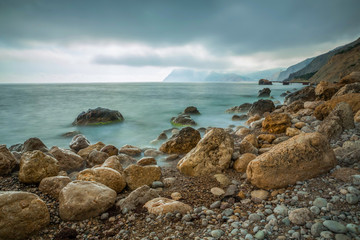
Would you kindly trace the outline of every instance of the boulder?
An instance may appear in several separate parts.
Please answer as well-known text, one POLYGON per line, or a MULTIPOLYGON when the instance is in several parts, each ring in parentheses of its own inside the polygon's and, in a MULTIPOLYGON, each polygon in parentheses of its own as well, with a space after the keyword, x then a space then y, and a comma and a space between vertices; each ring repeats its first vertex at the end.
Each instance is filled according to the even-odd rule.
POLYGON ((316 133, 304 133, 296 136, 275 146, 255 159, 250 162, 246 171, 248 180, 254 185, 260 188, 265 189, 281 188, 289 185, 294 184, 298 181, 303 181, 327 172, 331 169, 336 166, 337 162, 333 151, 330 146, 326 137, 319 133, 315 132, 316 133))
POLYGON ((138 161, 134 158, 125 154, 119 154, 118 156, 120 163, 123 168, 125 168, 132 164, 136 164, 137 162, 138 161))
POLYGON ((114 205, 117 195, 115 191, 108 187, 102 184, 97 182, 87 181, 75 181, 70 183, 61 190, 59 196, 59 214, 62 220, 67 221, 71 221, 84 220, 92 217, 96 217, 107 210, 114 205))
POLYGON ((103 164, 105 161, 105 160, 109 158, 109 155, 107 153, 98 151, 99 150, 95 150, 91 151, 87 158, 87 160, 86 162, 88 167, 94 167, 94 166, 103 164))
POLYGON ((31 138, 27 140, 23 144, 21 152, 23 152, 22 153, 30 151, 39 150, 43 152, 47 152, 48 150, 48 149, 44 143, 38 138, 31 138))
POLYGON ((306 109, 310 109, 315 110, 315 108, 325 102, 323 101, 308 101, 304 102, 304 108, 306 109))
POLYGON ((7 149, 6 145, 0 145, 0 176, 6 175, 10 174, 15 167, 17 163, 16 159, 12 153, 7 149))
POLYGON ((201 138, 200 132, 190 127, 186 127, 182 129, 181 129, 179 133, 175 135, 167 141, 161 145, 160 149, 159 150, 165 153, 172 154, 174 153, 179 154, 183 154, 187 153, 197 145, 201 138))
POLYGON ((256 138, 258 138, 258 142, 260 141, 264 141, 271 144, 276 138, 276 136, 272 134, 261 134, 256 138))
POLYGON ((245 123, 247 125, 252 125, 250 124, 261 119, 260 115, 256 114, 257 115, 252 116, 249 118, 248 119, 245 123))
POLYGON ((191 115, 181 114, 179 116, 171 118, 171 124, 175 126, 195 126, 196 124, 196 122, 189 116, 191 115))
POLYGON ((74 136, 71 142, 70 143, 69 147, 75 151, 77 152, 81 150, 82 149, 86 148, 90 146, 90 142, 88 141, 84 135, 79 134, 75 136, 74 136))
POLYGON ((247 120, 248 116, 244 114, 242 115, 233 115, 232 117, 232 121, 242 121, 247 120))
POLYGON ((98 167, 96 168, 90 169, 86 169, 80 172, 77 176, 77 180, 86 181, 93 181, 101 183, 117 192, 118 193, 122 191, 126 186, 126 183, 125 178, 122 174, 115 170, 111 168, 103 167, 98 167))
POLYGON ((251 130, 245 127, 243 127, 239 129, 235 132, 235 135, 239 136, 243 136, 248 134, 251 133, 251 130))
POLYGON ((339 85, 332 83, 324 81, 322 81, 316 86, 315 90, 315 94, 318 100, 326 100, 324 101, 331 99, 331 98, 339 89, 339 85))
POLYGON ((290 137, 292 137, 298 135, 302 133, 302 131, 296 128, 294 128, 288 127, 286 130, 286 135, 290 137))
POLYGON ((197 108, 193 106, 190 106, 186 108, 183 112, 183 114, 193 114, 195 115, 200 114, 200 113, 197 108))
POLYGON ((118 155, 119 151, 115 146, 111 145, 107 145, 103 147, 100 151, 101 152, 107 153, 110 156, 114 156, 118 155))
POLYGON ((149 213, 159 215, 164 215, 167 213, 171 213, 175 212, 179 213, 184 214, 191 211, 192 207, 188 205, 181 202, 170 199, 160 197, 151 200, 147 202, 144 206, 148 211, 149 213))
POLYGON ((144 156, 149 157, 156 157, 163 154, 164 153, 155 149, 148 149, 144 151, 144 156))
POLYGON ((266 132, 273 133, 277 134, 286 132, 286 129, 291 126, 291 119, 289 115, 284 113, 271 113, 273 114, 268 115, 262 123, 262 130, 266 132))
POLYGON ((101 167, 105 167, 113 169, 119 172, 120 173, 121 173, 123 172, 123 168, 120 162, 120 160, 119 156, 112 156, 105 160, 105 161, 101 166, 101 167))
POLYGON ((272 82, 266 79, 260 79, 258 82, 259 85, 272 85, 272 82))
POLYGON ((145 166, 141 166, 133 164, 129 166, 124 170, 127 185, 131 190, 135 190, 135 189, 144 185, 146 185, 151 186, 152 182, 160 180, 162 174, 161 172, 161 168, 158 166, 153 165, 145 166))
POLYGON ((258 96, 256 97, 270 97, 271 90, 269 88, 265 88, 263 89, 258 91, 258 96))
POLYGON ((296 113, 303 109, 304 109, 304 102, 302 100, 298 100, 296 101, 295 101, 286 106, 284 109, 285 112, 294 113, 296 113))
POLYGON ((348 84, 339 89, 334 96, 339 96, 351 93, 360 93, 360 82, 355 82, 357 83, 348 84))
POLYGON ((141 149, 135 146, 129 145, 125 145, 123 146, 119 149, 119 153, 121 153, 131 156, 140 156, 142 151, 141 149))
POLYGON ((142 158, 136 163, 141 166, 152 165, 157 165, 157 162, 155 158, 151 157, 146 157, 142 158))
POLYGON ((359 123, 360 121, 360 110, 358 111, 357 111, 354 117, 354 122, 359 123))
POLYGON ((252 160, 256 158, 256 155, 251 153, 244 153, 235 161, 233 167, 237 172, 241 172, 245 173, 248 165, 252 160))
POLYGON ((54 158, 50 156, 45 154, 39 150, 36 150, 31 152, 25 152, 22 156, 20 162, 19 181, 25 183, 40 183, 41 180, 46 177, 56 176, 59 172, 59 168, 58 161, 54 158))
POLYGON ((291 93, 285 97, 284 103, 287 105, 291 104, 293 102, 298 100, 305 101, 314 101, 316 97, 315 94, 315 88, 311 86, 307 86, 307 87, 301 89, 292 93, 291 93))
POLYGON ((352 84, 350 83, 360 82, 360 72, 353 72, 350 74, 345 76, 339 81, 339 85, 352 84))
POLYGON ((317 107, 316 108, 314 112, 314 116, 319 120, 321 120, 325 119, 336 106, 337 104, 341 102, 345 102, 349 104, 353 112, 354 113, 355 113, 360 110, 360 93, 351 93, 339 96, 335 96, 330 100, 325 102, 317 107))
POLYGON ((72 124, 75 125, 100 125, 114 123, 118 122, 122 122, 124 119, 122 115, 119 111, 98 107, 99 108, 93 109, 88 109, 88 111, 87 112, 83 112, 79 114, 72 124))
POLYGON ((143 185, 130 193, 127 197, 119 200, 116 204, 116 205, 120 210, 124 210, 126 209, 129 211, 135 210, 137 207, 141 206, 141 207, 147 202, 155 198, 161 197, 160 196, 157 190, 153 189, 146 185, 143 185))
POLYGON ((165 132, 162 132, 157 138, 156 140, 158 141, 163 140, 167 140, 168 138, 165 132))
POLYGON ((258 140, 255 134, 250 134, 246 135, 243 139, 243 140, 247 141, 253 145, 253 146, 257 148, 259 147, 258 140))
POLYGON ((258 149, 249 142, 246 140, 242 140, 239 145, 239 150, 240 154, 250 153, 254 154, 258 154, 258 149))
POLYGON ((55 176, 53 177, 47 177, 42 179, 39 185, 39 190, 44 193, 49 195, 56 199, 58 199, 60 191, 69 183, 71 182, 71 179, 69 177, 65 176, 55 176))
POLYGON ((313 218, 313 216, 310 210, 306 208, 298 208, 300 209, 296 209, 289 212, 289 219, 293 224, 300 225, 305 225, 306 223, 307 222, 312 220, 313 218))
POLYGON ((50 215, 47 207, 45 203, 36 195, 31 193, 26 192, 4 191, 0 191, 0 239, 13 239, 17 240, 26 239, 30 237, 30 235, 38 231, 46 226, 50 223, 50 215))
POLYGON ((57 159, 60 169, 60 170, 67 171, 75 171, 80 169, 84 167, 85 162, 84 159, 75 153, 69 150, 63 149, 55 146, 50 149, 49 153, 57 159))
POLYGON ((83 158, 84 160, 88 160, 87 159, 90 153, 94 150, 100 151, 105 145, 105 144, 101 142, 97 142, 96 144, 90 145, 87 147, 80 150, 79 150, 77 154, 83 158))
POLYGON ((180 172, 186 175, 195 176, 205 175, 213 173, 217 173, 229 167, 231 160, 232 154, 234 149, 234 145, 232 137, 223 129, 219 128, 214 128, 209 131, 189 153, 179 161, 177 167, 180 172))
POLYGON ((245 104, 241 104, 241 105, 230 108, 225 111, 227 113, 237 113, 246 112, 251 108, 252 104, 250 103, 243 103, 245 104))
POLYGON ((15 151, 16 152, 21 152, 23 147, 23 144, 19 143, 17 144, 15 144, 9 147, 9 151, 11 152, 15 151))
POLYGON ((249 116, 253 116, 257 114, 261 116, 266 112, 271 112, 275 110, 275 106, 273 102, 271 100, 267 100, 261 99, 253 103, 247 114, 249 116))

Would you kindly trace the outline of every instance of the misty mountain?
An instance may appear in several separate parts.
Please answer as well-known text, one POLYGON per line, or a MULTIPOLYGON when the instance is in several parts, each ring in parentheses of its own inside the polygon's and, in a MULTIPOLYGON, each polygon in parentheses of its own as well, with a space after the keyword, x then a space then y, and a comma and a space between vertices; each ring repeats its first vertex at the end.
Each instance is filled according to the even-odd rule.
POLYGON ((282 81, 288 78, 290 75, 291 74, 300 70, 307 66, 314 58, 313 56, 313 58, 309 58, 301 62, 296 64, 289 67, 285 70, 280 72, 276 80, 278 81, 282 81))
POLYGON ((222 73, 206 71, 198 71, 187 69, 175 69, 162 81, 167 82, 232 82, 251 81, 252 79, 233 73, 222 73))

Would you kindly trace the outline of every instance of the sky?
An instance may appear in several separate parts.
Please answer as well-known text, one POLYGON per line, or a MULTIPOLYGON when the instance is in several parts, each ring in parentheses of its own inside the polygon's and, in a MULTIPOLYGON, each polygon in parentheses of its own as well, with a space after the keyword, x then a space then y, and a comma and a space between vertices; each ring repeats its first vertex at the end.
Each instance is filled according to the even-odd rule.
POLYGON ((280 67, 286 68, 307 58, 315 56, 357 39, 360 35, 360 0, 354 0, 210 0, 153 0, 132 0, 126 1, 96 0, 0 0, 0 82, 9 83, 102 82, 134 82, 161 81, 174 69, 188 69, 225 72, 246 73, 280 67))

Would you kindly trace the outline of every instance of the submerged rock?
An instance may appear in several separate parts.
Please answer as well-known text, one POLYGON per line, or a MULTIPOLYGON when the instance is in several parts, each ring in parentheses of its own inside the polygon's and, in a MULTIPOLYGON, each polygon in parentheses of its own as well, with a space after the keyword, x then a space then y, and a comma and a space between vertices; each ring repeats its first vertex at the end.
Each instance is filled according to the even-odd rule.
POLYGON ((197 108, 193 106, 190 106, 186 108, 183 112, 183 114, 193 114, 197 115, 195 114, 200 114, 200 113, 197 108))
POLYGON ((259 85, 272 85, 272 82, 266 79, 260 79, 258 82, 259 85))
POLYGON ((183 154, 187 153, 197 145, 201 138, 199 131, 196 130, 190 127, 186 127, 186 128, 181 129, 179 133, 175 135, 170 139, 161 145, 160 149, 159 150, 165 153, 172 154, 174 153, 179 154, 183 154))
POLYGON ((270 97, 271 90, 269 88, 265 88, 263 89, 258 91, 258 97, 270 97))
POLYGON ((303 88, 295 92, 291 93, 285 97, 284 103, 287 105, 291 104, 293 102, 298 100, 305 101, 314 101, 316 97, 315 94, 315 88, 311 86, 310 86, 303 88))
POLYGON ((269 112, 269 113, 275 110, 275 106, 273 102, 270 100, 265 100, 261 99, 253 103, 247 114, 249 115, 247 116, 253 116, 257 114, 262 117, 265 112, 269 112))
POLYGON ((251 108, 252 104, 250 103, 246 103, 242 104, 240 106, 236 106, 228 109, 224 112, 228 113, 237 113, 246 112, 251 108))
POLYGON ((139 148, 135 146, 129 145, 125 145, 123 146, 119 149, 119 153, 125 154, 133 157, 141 155, 142 150, 139 148))
POLYGON ((196 125, 196 122, 188 115, 182 114, 176 117, 171 118, 171 123, 176 126, 192 126, 196 125))
POLYGON ((112 110, 104 108, 99 107, 95 109, 90 109, 86 112, 83 112, 79 114, 72 124, 75 125, 100 125, 113 123, 118 122, 122 122, 124 119, 122 115, 119 111, 115 110, 112 110))

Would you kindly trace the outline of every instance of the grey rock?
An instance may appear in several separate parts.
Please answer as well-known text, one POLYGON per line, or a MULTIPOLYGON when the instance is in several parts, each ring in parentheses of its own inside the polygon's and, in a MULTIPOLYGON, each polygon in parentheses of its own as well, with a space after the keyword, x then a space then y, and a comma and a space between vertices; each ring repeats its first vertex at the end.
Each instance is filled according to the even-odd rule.
POLYGON ((348 236, 344 234, 336 234, 335 236, 335 240, 350 240, 352 239, 348 236))
POLYGON ((320 233, 320 236, 326 239, 333 239, 334 234, 332 232, 328 231, 324 231, 320 233))
POLYGON ((346 227, 342 224, 336 221, 330 220, 325 220, 323 223, 324 226, 331 231, 337 233, 346 233, 347 231, 346 227))
POLYGON ((319 207, 315 206, 311 206, 313 207, 310 207, 310 211, 316 215, 317 215, 321 212, 320 211, 319 207))
POLYGON ((129 211, 133 210, 137 208, 137 206, 141 206, 145 204, 147 202, 155 198, 160 197, 158 193, 155 189, 151 189, 149 186, 145 185, 143 186, 138 188, 130 193, 126 198, 122 199, 119 200, 116 204, 116 206, 122 210, 126 208, 129 211))
POLYGON ((254 237, 259 240, 261 240, 265 238, 265 231, 261 230, 257 232, 254 237))
POLYGON ((164 186, 164 184, 160 181, 154 181, 152 184, 152 188, 163 188, 164 186))
POLYGON ((354 194, 346 194, 346 200, 349 204, 353 204, 352 205, 357 203, 359 200, 358 196, 354 194))
POLYGON ((349 232, 360 235, 360 226, 355 224, 347 224, 346 227, 349 232))
POLYGON ((257 222, 261 220, 261 218, 258 214, 254 213, 253 213, 249 215, 248 219, 253 222, 257 222))
POLYGON ((223 234, 224 236, 224 232, 221 230, 217 230, 219 229, 211 231, 211 236, 215 238, 220 238, 223 234))
POLYGON ((286 216, 288 215, 288 208, 286 206, 282 205, 279 205, 275 207, 274 212, 274 213, 279 215, 286 216))
POLYGON ((327 200, 323 198, 319 197, 315 199, 313 203, 313 206, 315 206, 319 208, 326 207, 327 205, 327 200))

